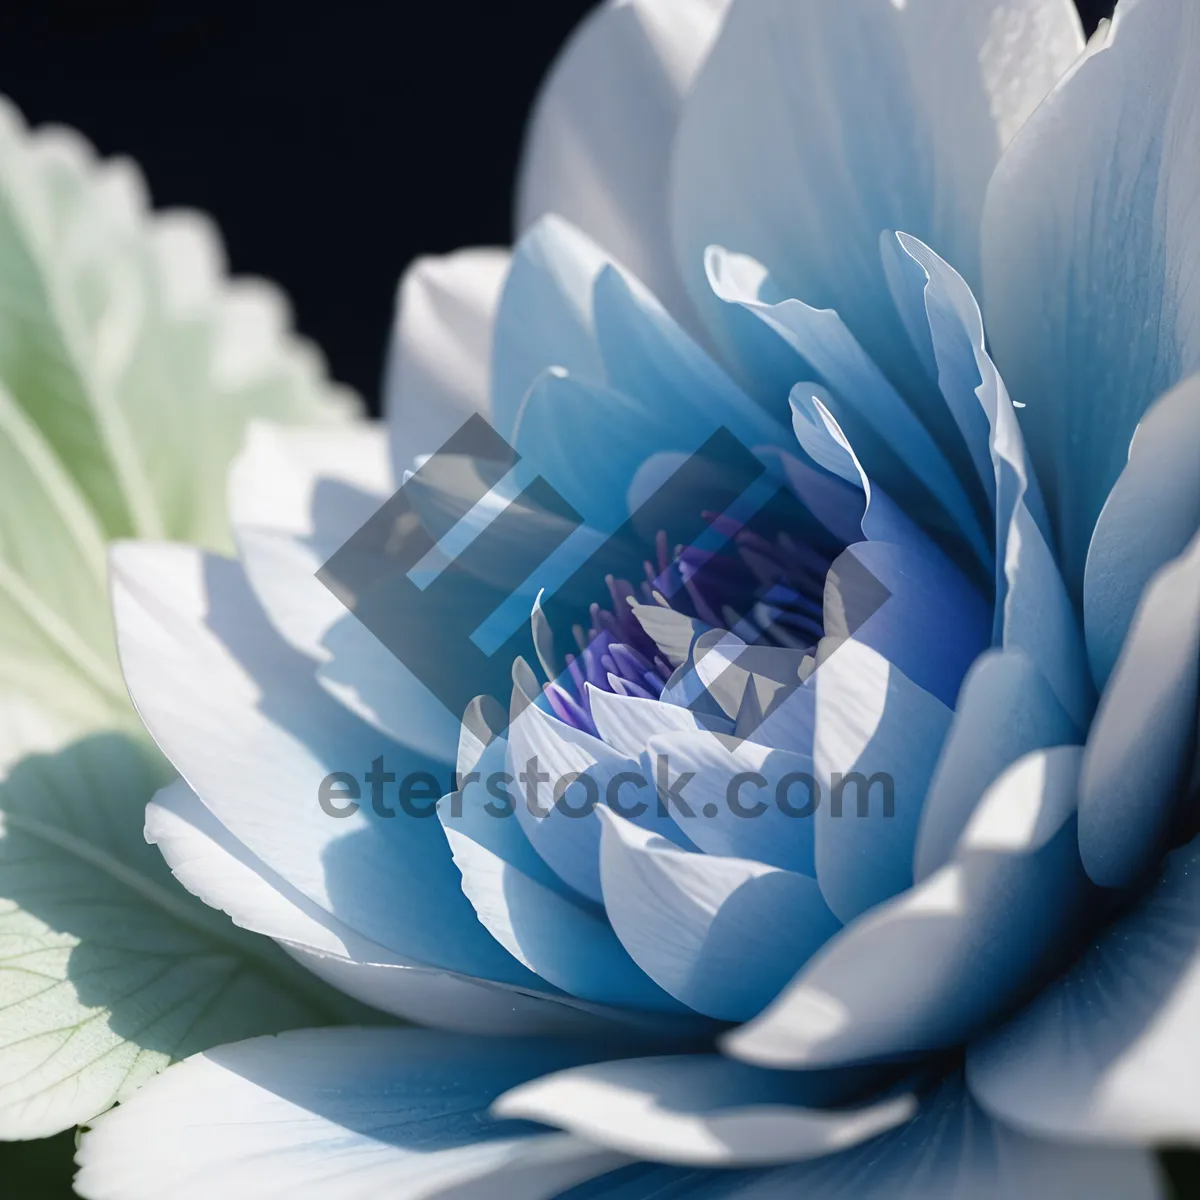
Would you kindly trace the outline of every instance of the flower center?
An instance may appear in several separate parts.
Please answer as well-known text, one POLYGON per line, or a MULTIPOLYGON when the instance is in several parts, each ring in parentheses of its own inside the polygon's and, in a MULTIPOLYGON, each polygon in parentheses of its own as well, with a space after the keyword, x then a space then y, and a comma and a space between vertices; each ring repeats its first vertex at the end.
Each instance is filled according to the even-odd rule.
POLYGON ((611 693, 657 701, 681 664, 649 632, 638 608, 661 607, 711 629, 726 630, 748 645, 781 648, 813 655, 823 634, 823 600, 826 577, 835 557, 797 541, 784 529, 763 534, 728 517, 706 512, 703 519, 726 541, 719 551, 708 551, 677 544, 672 554, 667 533, 660 529, 655 538, 655 560, 643 562, 644 579, 635 586, 627 579, 607 575, 608 603, 591 603, 588 625, 576 624, 571 631, 577 651, 564 655, 562 666, 555 662, 547 638, 539 638, 539 655, 550 680, 542 686, 551 709, 564 723, 598 737, 587 686, 611 693))

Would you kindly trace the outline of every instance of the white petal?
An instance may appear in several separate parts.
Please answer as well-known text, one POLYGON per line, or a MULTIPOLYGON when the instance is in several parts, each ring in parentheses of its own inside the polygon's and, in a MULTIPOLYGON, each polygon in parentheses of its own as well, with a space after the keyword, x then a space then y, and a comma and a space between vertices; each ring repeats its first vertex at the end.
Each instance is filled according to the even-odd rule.
POLYGON ((1097 687, 1103 687, 1112 671, 1146 585, 1157 570, 1182 552, 1200 526, 1200 377, 1193 377, 1158 400, 1138 426, 1128 463, 1106 501, 1089 546, 1084 583, 1084 613, 1088 650, 1097 687))
POLYGON ((229 512, 236 542, 250 583, 276 629, 297 649, 315 659, 328 657, 320 642, 328 628, 347 610, 314 575, 328 558, 371 517, 393 488, 384 428, 366 424, 334 429, 291 428, 258 421, 251 424, 241 451, 229 470, 229 512))
POLYGON ((385 410, 388 422, 394 475, 399 480, 417 456, 435 452, 472 414, 489 415, 492 333, 495 314, 510 262, 508 251, 485 248, 462 250, 444 257, 419 259, 406 270, 397 296, 397 310, 385 380, 385 410))
POLYGON ((1082 742, 1085 733, 1070 720, 1037 665, 1020 650, 992 651, 981 656, 965 680, 946 742, 925 799, 914 859, 914 876, 919 882, 950 861, 960 837, 988 787, 1013 763, 1026 754, 1052 746, 1082 742))
POLYGON ((1051 1137, 1134 1144, 1200 1142, 1200 1039, 1195 1015, 1200 996, 1200 844, 1195 842, 1171 855, 1155 888, 1112 928, 1100 934, 1074 968, 1042 993, 1004 1028, 969 1050, 968 1072, 971 1089, 987 1109, 1014 1126, 1051 1137))
POLYGON ((817 877, 830 908, 843 921, 848 921, 913 884, 912 863, 921 807, 950 724, 953 711, 909 680, 876 651, 851 639, 838 646, 813 674, 817 698, 813 758, 817 781, 831 793, 816 811, 815 854, 817 877), (845 806, 856 805, 853 816, 834 803, 839 798, 845 806))
POLYGON ((387 803, 396 817, 373 813, 369 787, 344 818, 332 817, 320 801, 322 784, 333 773, 360 776, 375 761, 399 776, 430 768, 341 709, 315 685, 311 663, 285 645, 269 627, 236 564, 179 546, 124 544, 114 552, 113 598, 122 663, 134 702, 154 738, 207 807, 242 844, 308 898, 365 936, 406 957, 437 966, 520 984, 534 982, 485 934, 461 891, 447 844, 431 808, 426 819, 411 818, 395 807, 395 792, 387 803))
POLYGON ((963 429, 973 428, 965 414, 977 405, 982 407, 989 431, 988 445, 994 477, 996 532, 996 587, 995 636, 1006 649, 1021 649, 1037 664, 1067 712, 1082 728, 1090 717, 1095 699, 1080 628, 1052 547, 1042 497, 1005 384, 987 352, 983 322, 973 295, 961 275, 922 243, 903 233, 898 237, 904 252, 927 273, 926 304, 941 386, 952 409, 964 412, 963 429))
POLYGON ((222 1047, 175 1066, 88 1133, 80 1150, 76 1190, 91 1200, 208 1200, 215 1195, 252 1196, 269 1200, 357 1200, 400 1194, 410 1200, 477 1200, 503 1194, 543 1200, 628 1160, 561 1134, 532 1134, 519 1125, 490 1120, 486 1110, 496 1095, 530 1075, 585 1056, 552 1044, 505 1039, 480 1039, 415 1030, 334 1030, 306 1031, 222 1047))
POLYGON ((704 277, 703 252, 714 243, 752 256, 766 265, 786 295, 837 312, 872 357, 891 374, 923 373, 890 300, 879 256, 879 235, 886 229, 907 229, 936 247, 973 281, 978 279, 978 228, 986 186, 1001 149, 1083 47, 1077 14, 1068 0, 909 0, 904 4, 869 0, 744 0, 734 5, 687 101, 674 152, 671 200, 674 241, 681 270, 694 301, 719 329, 720 313, 704 277))
POLYGON ((323 542, 349 537, 374 512, 392 490, 392 475, 387 456, 386 430, 378 423, 362 423, 334 429, 283 426, 265 421, 252 421, 240 452, 231 465, 228 484, 230 519, 235 528, 247 528, 315 538, 323 542))
POLYGON ((771 1007, 757 1019, 727 1037, 729 1051, 763 1066, 813 1069, 952 1048, 993 1018, 1069 951, 1086 905, 1095 901, 1079 862, 1073 813, 1080 749, 1061 748, 1025 758, 999 779, 985 796, 950 864, 848 927, 822 950, 771 1007))
POLYGON ((838 927, 812 878, 745 860, 689 852, 605 810, 600 810, 604 828, 600 860, 605 909, 616 933, 635 962, 666 991, 699 1012, 724 1020, 746 1020, 761 1010, 838 927))
POLYGON ((966 1092, 960 1076, 950 1076, 926 1097, 915 1119, 879 1137, 840 1154, 766 1172, 734 1192, 739 1200, 773 1200, 784 1195, 824 1200, 1023 1200, 1030 1196, 1069 1200, 1163 1200, 1166 1191, 1151 1151, 1072 1146, 1022 1135, 983 1113, 966 1092))
POLYGON ((983 222, 984 297, 989 341, 1014 399, 1024 405, 1020 417, 1052 517, 1068 583, 1078 597, 1089 539, 1102 505, 1121 471, 1135 426, 1152 401, 1200 367, 1200 294, 1191 283, 1200 268, 1200 230, 1194 217, 1200 198, 1200 164, 1192 150, 1200 136, 1200 76, 1194 68, 1200 49, 1200 9, 1190 0, 1137 0, 1119 5, 1109 35, 1048 98, 1006 152, 990 185, 983 222))
POLYGON ((1200 537, 1197 533, 1187 551, 1156 574, 1147 589, 1089 735, 1079 798, 1080 848, 1089 876, 1105 887, 1126 887, 1135 884, 1160 856, 1187 810, 1196 779, 1194 768, 1200 694, 1200 537))
POLYGON ((517 228, 521 233, 546 213, 556 213, 575 224, 643 279, 675 315, 687 321, 688 303, 672 259, 667 222, 667 173, 683 97, 717 30, 727 0, 609 0, 589 15, 568 42, 543 88, 528 133, 518 187, 517 228))
POLYGON ((601 691, 590 684, 586 684, 591 713, 601 737, 608 745, 631 758, 639 758, 647 746, 650 738, 660 734, 698 731, 701 727, 699 721, 689 709, 662 702, 601 691))
MULTIPOLYGON (((622 1005, 631 1008, 677 1012, 683 1010, 650 981, 631 960, 606 920, 591 907, 527 874, 495 848, 471 837, 454 818, 447 799, 438 809, 462 880, 463 889, 484 926, 517 960, 557 988, 594 1003, 622 1005)), ((520 827, 510 810, 507 816, 490 815, 489 820, 520 827)), ((466 795, 459 798, 460 805, 472 802, 466 795)))
POLYGON ((666 775, 668 786, 676 784, 681 803, 671 805, 669 811, 691 841, 707 854, 745 859, 814 877, 815 871, 813 849, 815 820, 808 810, 819 787, 814 781, 812 758, 745 739, 719 736, 704 729, 695 731, 652 735, 645 745, 642 770, 651 778, 659 770, 666 775), (678 781, 684 775, 693 776, 681 785, 678 781))
POLYGON ((867 1140, 912 1118, 917 1108, 914 1096, 900 1095, 858 1108, 824 1109, 812 1106, 816 1089, 802 1076, 757 1070, 713 1055, 685 1055, 674 1057, 623 1060, 570 1069, 523 1084, 501 1097, 492 1107, 495 1114, 541 1122, 571 1132, 594 1143, 643 1159, 692 1166, 734 1167, 761 1166, 821 1157, 867 1140))

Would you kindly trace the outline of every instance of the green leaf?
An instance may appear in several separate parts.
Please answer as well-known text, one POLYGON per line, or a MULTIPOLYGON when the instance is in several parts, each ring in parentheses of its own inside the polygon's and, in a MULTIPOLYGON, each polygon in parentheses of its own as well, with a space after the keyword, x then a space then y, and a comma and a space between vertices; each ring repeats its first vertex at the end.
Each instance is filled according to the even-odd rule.
POLYGON ((220 551, 231 547, 225 507, 226 473, 251 418, 323 424, 352 417, 357 402, 328 379, 319 353, 292 335, 286 302, 269 284, 227 280, 219 238, 208 219, 194 213, 151 214, 142 178, 128 161, 100 162, 82 138, 67 129, 28 131, 16 110, 0 97, 0 1138, 44 1137, 99 1114, 169 1062, 215 1044, 293 1027, 374 1016, 318 982, 269 941, 246 932, 183 891, 142 835, 145 803, 171 775, 129 705, 115 651, 107 588, 107 541, 128 535, 192 541, 220 551))
POLYGON ((71 130, 53 128, 30 134, 15 109, 0 97, 0 377, 74 477, 107 536, 189 539, 223 550, 229 542, 224 520, 224 472, 251 417, 310 422, 343 421, 359 408, 350 393, 329 383, 320 353, 290 333, 288 305, 278 290, 263 281, 228 281, 219 238, 209 219, 190 211, 151 216, 144 181, 129 160, 98 162, 88 144, 71 130))
POLYGON ((101 733, 54 754, 27 758, 0 789, 0 1120, 0 1138, 40 1138, 90 1118, 120 1100, 170 1062, 216 1044, 289 1028, 324 1024, 353 1015, 353 1006, 310 976, 268 940, 246 932, 178 887, 158 853, 140 837, 145 800, 171 776, 158 754, 129 736, 101 733))

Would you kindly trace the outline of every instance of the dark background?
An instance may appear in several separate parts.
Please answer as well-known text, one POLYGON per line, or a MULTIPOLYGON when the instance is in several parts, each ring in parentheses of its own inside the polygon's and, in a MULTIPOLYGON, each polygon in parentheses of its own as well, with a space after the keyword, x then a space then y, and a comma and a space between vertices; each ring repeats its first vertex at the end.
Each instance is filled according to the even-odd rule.
MULTIPOLYGON (((142 165, 157 205, 190 205, 209 211, 221 225, 234 270, 265 275, 281 283, 292 297, 301 330, 322 345, 336 375, 374 403, 396 282, 404 265, 416 255, 509 241, 511 194, 522 129, 539 81, 567 34, 591 5, 590 0, 525 0, 521 3, 363 0, 0 0, 0 85, 32 122, 59 121, 78 127, 105 154, 129 154, 142 165)), ((1112 7, 1111 0, 1080 0, 1089 31, 1112 7)))
MULTIPOLYGON (((233 270, 272 277, 290 293, 301 330, 323 347, 337 376, 375 403, 396 282, 404 265, 416 255, 509 241, 512 190, 522 128, 539 82, 570 29, 591 6, 590 0, 524 0, 519 4, 407 0, 304 3, 279 0, 0 0, 0 87, 33 123, 59 121, 79 128, 105 154, 129 154, 142 165, 157 205, 191 205, 213 214, 223 231, 233 270)), ((46 1142, 0 1147, 0 1194, 13 1200, 49 1200, 70 1195, 72 1133, 46 1142)), ((1088 31, 1113 8, 1110 0, 1079 0, 1088 31)))

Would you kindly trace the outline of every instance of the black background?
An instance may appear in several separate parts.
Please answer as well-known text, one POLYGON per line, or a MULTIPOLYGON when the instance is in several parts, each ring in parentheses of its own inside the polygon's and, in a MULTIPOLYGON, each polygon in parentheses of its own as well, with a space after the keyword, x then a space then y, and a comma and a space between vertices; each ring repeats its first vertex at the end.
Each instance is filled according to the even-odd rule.
MULTIPOLYGON (((129 154, 142 165, 157 205, 189 205, 208 210, 221 224, 234 270, 265 275, 281 283, 292 297, 300 328, 322 346, 336 375, 374 402, 396 283, 404 264, 419 254, 508 241, 513 183, 522 129, 539 81, 568 32, 591 6, 590 0, 559 0, 481 3, 408 0, 308 3, 277 0, 0 0, 0 90, 14 99, 31 122, 58 121, 77 126, 105 154, 129 154)), ((1111 0, 1080 0, 1089 31, 1112 8, 1111 0)))
MULTIPOLYGON (((323 347, 337 376, 375 403, 396 282, 404 265, 417 255, 509 240, 512 190, 523 125, 539 82, 568 32, 591 6, 590 0, 558 0, 480 3, 409 0, 307 3, 278 0, 0 0, 0 87, 33 123, 58 121, 78 127, 104 154, 128 154, 141 163, 157 205, 189 205, 209 211, 220 223, 234 270, 270 276, 290 293, 301 329, 323 347)), ((70 1195, 72 1136, 69 1132, 48 1142, 0 1147, 0 1194, 15 1200, 43 1200, 70 1195)), ((1111 0, 1079 0, 1088 31, 1112 9, 1111 0)))

